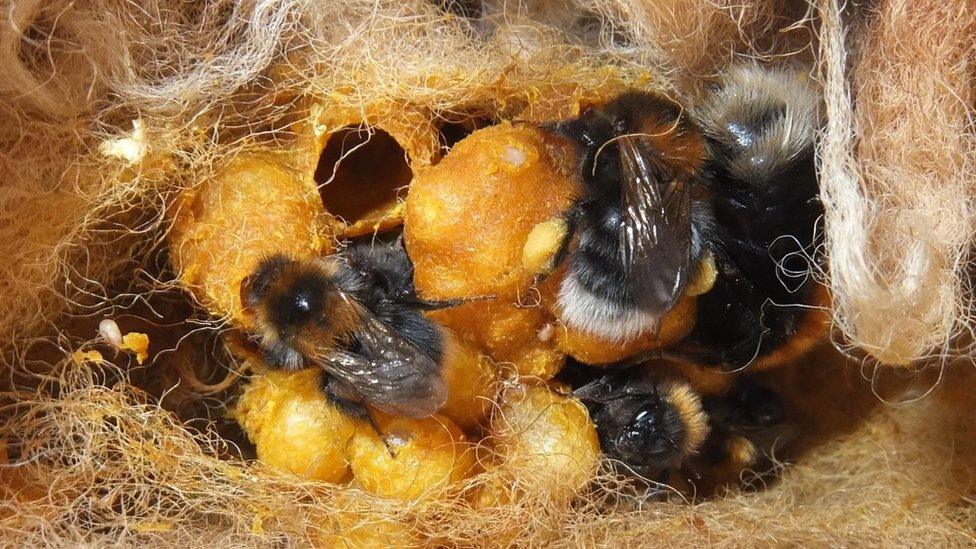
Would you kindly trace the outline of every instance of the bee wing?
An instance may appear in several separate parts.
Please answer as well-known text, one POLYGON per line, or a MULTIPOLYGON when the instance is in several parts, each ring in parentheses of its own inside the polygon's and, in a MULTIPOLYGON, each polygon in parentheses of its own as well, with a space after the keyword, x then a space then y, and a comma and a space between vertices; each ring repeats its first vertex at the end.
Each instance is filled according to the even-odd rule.
POLYGON ((649 313, 662 316, 674 305, 687 282, 690 259, 691 227, 689 191, 686 182, 675 178, 661 166, 643 137, 627 136, 617 140, 621 159, 622 210, 623 215, 619 244, 627 278, 636 306, 649 313))
POLYGON ((572 392, 573 396, 585 402, 593 402, 603 404, 614 400, 618 389, 612 384, 612 379, 608 376, 602 376, 579 387, 572 392))
POLYGON ((574 390, 572 395, 583 401, 604 404, 623 398, 636 395, 650 395, 655 394, 656 388, 651 380, 641 376, 633 377, 627 374, 618 374, 608 373, 590 381, 574 390))
POLYGON ((362 327, 356 334, 364 352, 360 354, 339 350, 332 350, 321 356, 315 357, 315 361, 330 374, 350 385, 367 403, 393 415, 421 418, 434 414, 447 401, 447 386, 443 379, 437 362, 428 356, 418 347, 366 311, 362 310, 362 327))

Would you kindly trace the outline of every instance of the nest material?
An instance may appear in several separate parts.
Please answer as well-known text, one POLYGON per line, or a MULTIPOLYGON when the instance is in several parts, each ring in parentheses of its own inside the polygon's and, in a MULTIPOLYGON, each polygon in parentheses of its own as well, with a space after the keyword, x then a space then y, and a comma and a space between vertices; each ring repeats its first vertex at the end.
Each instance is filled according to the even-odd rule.
MULTIPOLYGON (((447 500, 402 506, 331 485, 298 481, 245 461, 222 417, 235 367, 212 334, 220 329, 175 289, 162 243, 176 194, 205 180, 215 164, 246 150, 293 139, 291 124, 303 116, 310 98, 328 103, 333 120, 358 120, 411 133, 431 130, 409 122, 416 113, 442 121, 534 111, 537 117, 573 114, 552 111, 546 99, 557 89, 585 98, 588 91, 626 81, 684 96, 703 78, 747 57, 783 62, 819 61, 829 124, 819 144, 835 315, 841 342, 892 364, 969 353, 965 337, 971 330, 968 258, 974 226, 971 211, 973 2, 886 1, 841 9, 831 0, 805 6, 787 2, 568 2, 266 2, 46 2, 30 0, 2 4, 0 117, 0 255, 6 258, 0 292, 5 357, 0 430, 5 465, 0 470, 0 528, 7 543, 64 545, 75 541, 264 544, 275 540, 458 543, 620 543, 645 541, 740 544, 863 542, 971 544, 976 536, 970 465, 974 460, 972 371, 949 369, 951 380, 911 405, 881 408, 856 369, 822 356, 786 375, 790 389, 808 402, 806 426, 823 439, 778 484, 759 494, 734 492, 696 506, 659 502, 634 509, 593 494, 574 505, 530 496, 475 511, 447 500), (150 333, 155 359, 142 369, 106 352, 111 362, 77 354, 103 314, 150 333), (409 105, 395 113, 375 105, 409 105), (848 420, 874 409, 863 424, 848 420)), ((417 167, 438 160, 433 145, 410 158, 417 167)))

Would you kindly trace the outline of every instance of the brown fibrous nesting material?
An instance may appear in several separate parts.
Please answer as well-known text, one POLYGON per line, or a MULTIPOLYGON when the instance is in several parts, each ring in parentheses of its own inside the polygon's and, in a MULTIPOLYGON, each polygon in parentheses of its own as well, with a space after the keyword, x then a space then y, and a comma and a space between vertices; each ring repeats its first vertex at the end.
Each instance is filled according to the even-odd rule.
POLYGON ((971 205, 974 176, 973 76, 972 59, 976 45, 970 37, 976 28, 973 2, 908 2, 895 0, 878 3, 874 12, 846 24, 835 1, 821 1, 823 22, 822 62, 829 124, 821 142, 821 169, 836 324, 850 342, 886 363, 905 364, 949 352, 953 342, 973 331, 972 292, 968 270, 976 217, 971 205))
MULTIPOLYGON (((972 330, 967 262, 974 229, 970 205, 973 7, 970 2, 881 1, 855 14, 828 0, 813 7, 786 2, 716 1, 490 2, 476 22, 423 2, 218 0, 210 2, 100 0, 91 2, 0 1, 0 177, 0 234, 3 364, 0 400, 0 533, 7 544, 63 545, 77 542, 264 545, 277 541, 316 541, 386 527, 401 539, 473 546, 494 539, 520 544, 637 542, 745 544, 863 542, 971 545, 976 537, 972 501, 972 373, 960 372, 918 403, 879 411, 813 450, 776 485, 759 494, 734 492, 701 504, 653 503, 632 510, 593 491, 570 504, 532 497, 477 511, 453 499, 406 505, 380 500, 351 489, 281 475, 239 458, 240 451, 213 429, 182 421, 188 417, 220 419, 236 372, 202 361, 194 334, 222 326, 178 305, 165 259, 166 210, 178 193, 203 181, 215 165, 245 149, 287 143, 309 97, 382 126, 382 116, 366 106, 398 103, 435 116, 510 116, 528 107, 544 112, 552 89, 580 95, 613 81, 635 82, 676 96, 738 59, 810 61, 819 54, 828 125, 820 144, 835 321, 847 345, 863 348, 882 361, 900 364, 960 352, 954 341, 972 330), (105 352, 116 364, 70 354, 95 336, 99 317, 118 314, 124 332, 126 311, 159 327, 175 319, 181 327, 168 345, 151 338, 154 359, 142 370, 105 352)), ((859 380, 849 367, 817 365, 796 370, 810 378, 811 401, 833 402, 859 380)))

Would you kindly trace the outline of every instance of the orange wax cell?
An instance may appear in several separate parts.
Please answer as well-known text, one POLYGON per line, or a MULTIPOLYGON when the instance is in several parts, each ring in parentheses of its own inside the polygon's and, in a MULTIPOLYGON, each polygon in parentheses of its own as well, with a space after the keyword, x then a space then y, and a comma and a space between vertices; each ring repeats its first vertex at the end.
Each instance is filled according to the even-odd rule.
POLYGON ((439 412, 452 420, 463 429, 469 432, 478 428, 486 418, 493 404, 498 377, 498 373, 491 359, 484 355, 474 346, 452 335, 445 337, 445 353, 443 361, 444 374, 449 390, 447 403, 439 412))
POLYGON ((373 411, 372 416, 378 429, 359 430, 349 445, 349 460, 355 480, 364 490, 375 495, 402 500, 414 500, 441 496, 451 485, 473 474, 476 463, 475 449, 458 427, 447 417, 437 415, 422 419, 401 418, 373 411))
POLYGON ((491 437, 496 449, 495 467, 502 467, 500 478, 509 476, 513 483, 497 482, 485 484, 482 493, 476 496, 476 503, 491 505, 504 502, 515 494, 511 487, 515 485, 532 497, 544 496, 551 501, 566 501, 587 487, 597 473, 600 457, 600 449, 596 430, 584 405, 575 399, 557 395, 545 387, 517 386, 505 392, 497 416, 493 418, 491 437))
POLYGON ((405 241, 415 265, 415 279, 419 292, 426 297, 439 299, 490 295, 511 297, 531 285, 535 273, 522 264, 526 241, 537 224, 560 215, 569 208, 578 191, 574 177, 575 155, 570 145, 531 126, 503 124, 476 131, 456 144, 441 162, 416 176, 408 193, 405 217, 405 241))
POLYGON ((311 175, 291 166, 287 155, 267 153, 241 154, 219 169, 199 186, 187 191, 180 199, 170 238, 173 260, 181 280, 212 313, 219 316, 228 315, 245 323, 240 298, 240 282, 250 274, 262 257, 279 252, 302 258, 308 258, 333 251, 333 220, 325 211, 311 175))
POLYGON ((502 299, 493 301, 479 301, 435 312, 432 316, 446 326, 472 341, 486 352, 495 362, 512 364, 520 375, 549 379, 563 366, 565 355, 554 347, 553 341, 546 337, 547 325, 551 325, 553 318, 543 307, 519 307, 514 302, 502 299))
POLYGON ((263 376, 256 376, 241 396, 235 414, 248 437, 256 446, 258 458, 264 464, 293 473, 304 478, 335 482, 339 482, 348 478, 349 467, 345 456, 347 445, 357 432, 369 428, 368 422, 353 419, 328 402, 320 387, 320 372, 313 368, 296 372, 271 371, 263 376))

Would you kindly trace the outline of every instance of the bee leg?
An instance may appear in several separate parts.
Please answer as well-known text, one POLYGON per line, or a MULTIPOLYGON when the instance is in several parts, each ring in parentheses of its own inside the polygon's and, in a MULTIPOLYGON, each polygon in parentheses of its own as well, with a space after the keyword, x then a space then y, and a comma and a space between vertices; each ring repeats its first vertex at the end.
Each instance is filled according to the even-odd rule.
POLYGON ((369 418, 365 405, 359 397, 347 386, 333 377, 329 376, 324 376, 322 383, 322 390, 329 402, 335 406, 342 412, 347 415, 356 419, 367 419, 369 418))
POLYGON ((673 489, 669 484, 669 480, 671 473, 671 469, 659 469, 648 466, 643 467, 632 467, 632 472, 638 475, 633 479, 635 483, 633 487, 635 491, 633 495, 639 503, 664 500, 673 489))
POLYGON ((383 442, 391 456, 395 458, 395 453, 377 423, 369 413, 364 403, 349 386, 330 376, 326 376, 323 380, 323 390, 329 401, 343 413, 353 418, 367 421, 383 442))
POLYGON ((496 295, 489 295, 487 296, 478 296, 466 298, 461 298, 445 300, 425 300, 418 298, 407 303, 425 311, 431 311, 452 308, 469 303, 481 301, 488 301, 497 299, 496 295))
POLYGON ((648 485, 645 500, 663 500, 672 489, 669 483, 671 472, 669 469, 662 470, 653 483, 648 485))

